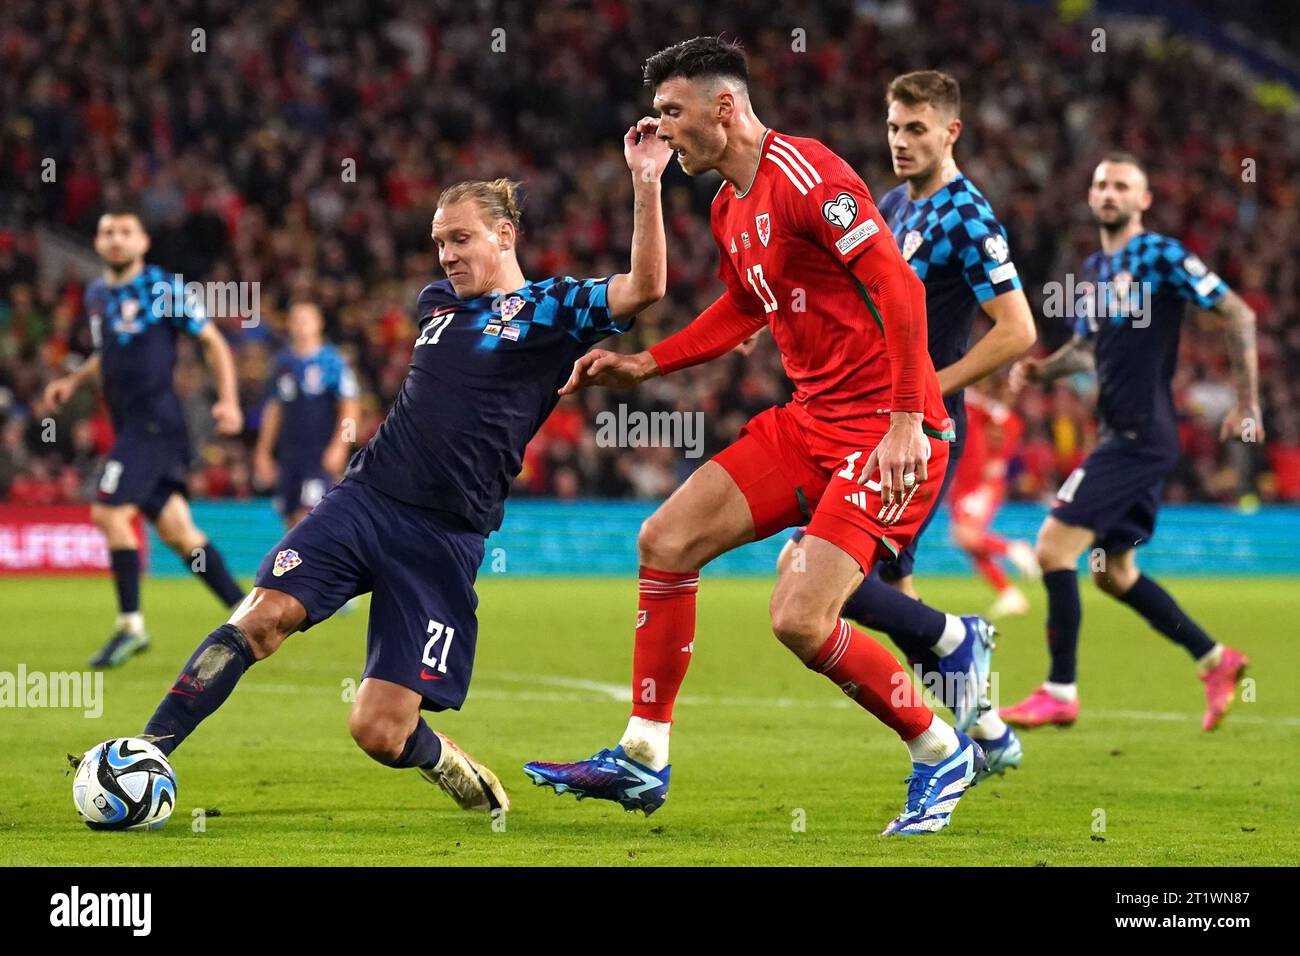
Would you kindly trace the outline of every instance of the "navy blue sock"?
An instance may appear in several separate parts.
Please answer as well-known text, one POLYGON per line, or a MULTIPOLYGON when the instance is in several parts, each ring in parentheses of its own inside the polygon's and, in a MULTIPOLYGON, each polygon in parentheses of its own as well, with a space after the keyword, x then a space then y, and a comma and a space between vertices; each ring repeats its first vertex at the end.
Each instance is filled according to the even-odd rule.
POLYGON ((1153 628, 1186 649, 1195 660, 1212 651, 1215 641, 1187 615, 1170 595, 1157 582, 1141 574, 1134 584, 1120 599, 1144 617, 1153 628))
POLYGON ((140 607, 140 590, 139 586, 140 570, 139 551, 133 547, 129 549, 114 549, 110 551, 110 559, 120 613, 126 614, 138 612, 140 607))
POLYGON ((887 633, 910 660, 938 662, 931 648, 942 637, 946 624, 946 614, 904 594, 875 576, 869 576, 850 597, 843 609, 844 616, 869 628, 887 633))
POLYGON ((187 564, 195 575, 228 607, 233 607, 242 601, 244 592, 229 572, 220 551, 209 540, 198 549, 200 553, 187 558, 187 564))
POLYGON ((1051 683, 1071 684, 1076 681, 1078 639, 1081 620, 1081 606, 1077 571, 1073 569, 1044 572, 1042 579, 1048 595, 1047 639, 1051 663, 1048 679, 1051 683))
POLYGON ((416 728, 408 738, 402 752, 389 766, 396 768, 406 768, 413 767, 430 768, 437 764, 442 752, 441 740, 422 718, 418 722, 416 728))
POLYGON ((237 626, 227 623, 216 629, 198 646, 157 708, 144 730, 145 734, 165 738, 155 743, 165 754, 170 754, 202 721, 216 711, 228 697, 245 671, 255 663, 255 658, 244 635, 237 626))

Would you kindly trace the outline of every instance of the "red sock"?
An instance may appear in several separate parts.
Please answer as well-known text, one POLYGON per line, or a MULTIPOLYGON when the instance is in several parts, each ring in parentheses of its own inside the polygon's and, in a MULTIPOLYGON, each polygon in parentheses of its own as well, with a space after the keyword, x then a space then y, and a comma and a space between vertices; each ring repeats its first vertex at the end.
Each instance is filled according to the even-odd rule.
POLYGON ((921 695, 902 666, 878 641, 841 619, 808 667, 829 678, 854 700, 897 733, 904 742, 915 738, 930 727, 934 714, 924 703, 921 695))
POLYGON ((972 560, 977 570, 991 585, 999 593, 1008 587, 1009 581, 1007 575, 998 562, 986 553, 977 553, 972 555, 972 560))
POLYGON ((696 595, 699 578, 698 571, 685 573, 662 571, 642 566, 639 571, 639 603, 633 665, 633 716, 661 722, 671 722, 674 703, 692 656, 695 625, 696 595))

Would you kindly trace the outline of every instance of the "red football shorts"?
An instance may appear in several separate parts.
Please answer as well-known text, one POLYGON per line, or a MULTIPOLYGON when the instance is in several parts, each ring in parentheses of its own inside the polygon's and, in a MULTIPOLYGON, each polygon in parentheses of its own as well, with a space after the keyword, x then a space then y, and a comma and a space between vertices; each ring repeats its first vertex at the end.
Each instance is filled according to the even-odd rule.
POLYGON ((907 490, 901 503, 883 505, 876 476, 866 485, 858 483, 868 458, 889 428, 887 416, 869 416, 863 427, 850 430, 818 421, 796 404, 768 408, 745 425, 736 441, 713 458, 732 477, 749 504, 757 541, 795 525, 807 525, 807 533, 835 544, 855 559, 866 575, 876 559, 886 554, 895 555, 908 546, 936 502, 949 458, 948 442, 929 436, 931 448, 926 480, 907 490))

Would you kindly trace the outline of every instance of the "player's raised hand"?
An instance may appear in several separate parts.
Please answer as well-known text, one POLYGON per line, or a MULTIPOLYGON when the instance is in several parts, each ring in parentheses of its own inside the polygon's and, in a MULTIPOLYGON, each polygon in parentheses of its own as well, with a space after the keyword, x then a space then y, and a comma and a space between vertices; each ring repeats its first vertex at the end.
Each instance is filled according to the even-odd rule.
POLYGON ((1220 441, 1238 439, 1244 442, 1260 443, 1264 441, 1265 434, 1259 405, 1236 404, 1229 411, 1223 421, 1220 431, 1220 441))
POLYGON ((927 479, 927 464, 931 449, 922 427, 921 413, 896 412, 891 414, 890 427, 881 442, 872 450, 857 483, 864 486, 878 470, 882 502, 885 506, 903 498, 909 489, 927 479))
POLYGON ((657 366, 648 353, 625 354, 599 349, 593 349, 579 358, 575 363, 569 379, 559 391, 561 396, 571 394, 585 387, 595 385, 618 388, 631 388, 653 375, 657 366))
POLYGON ((1019 393, 1026 385, 1040 381, 1041 361, 1033 358, 1023 358, 1011 365, 1008 384, 1013 395, 1019 393))
POLYGON ((234 436, 240 434, 243 428, 243 417, 242 412, 237 402, 229 401, 219 401, 213 405, 211 410, 217 432, 225 436, 234 436))
POLYGON ((658 182, 673 152, 672 148, 657 136, 658 120, 652 117, 643 117, 638 123, 630 127, 624 137, 624 155, 629 168, 637 180, 648 182, 658 182))

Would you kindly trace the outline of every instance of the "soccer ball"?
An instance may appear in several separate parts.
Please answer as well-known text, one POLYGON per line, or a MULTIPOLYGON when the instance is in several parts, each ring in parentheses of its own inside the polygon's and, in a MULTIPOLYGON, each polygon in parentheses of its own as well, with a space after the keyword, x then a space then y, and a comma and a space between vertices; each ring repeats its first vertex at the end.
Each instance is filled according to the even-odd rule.
POLYGON ((177 787, 175 774, 166 757, 156 746, 138 738, 114 738, 97 745, 86 753, 79 764, 73 783, 73 801, 79 814, 88 827, 98 830, 155 829, 163 825, 174 809, 177 787))

